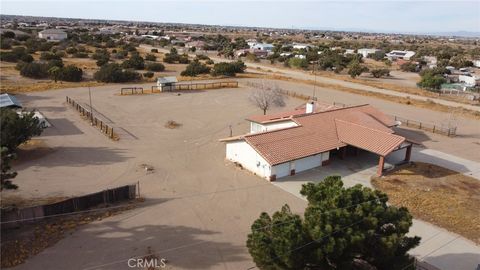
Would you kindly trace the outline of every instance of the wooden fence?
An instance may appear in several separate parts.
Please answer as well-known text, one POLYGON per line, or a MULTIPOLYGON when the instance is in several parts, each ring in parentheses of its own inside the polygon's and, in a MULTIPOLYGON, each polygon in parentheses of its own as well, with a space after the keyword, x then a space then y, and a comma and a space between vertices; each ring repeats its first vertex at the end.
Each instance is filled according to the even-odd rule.
POLYGON ((124 95, 124 90, 125 92, 129 91, 131 95, 132 94, 144 94, 144 90, 143 87, 128 87, 124 88, 121 88, 121 95, 124 95))
POLYGON ((457 136, 456 135, 457 127, 444 127, 433 124, 425 123, 415 120, 408 119, 396 116, 393 116, 395 120, 395 121, 399 121, 403 123, 401 124, 409 127, 418 129, 423 130, 434 133, 444 135, 451 137, 457 136))
POLYGON ((101 120, 92 115, 90 111, 89 110, 85 108, 77 102, 67 96, 66 99, 67 103, 69 104, 76 110, 85 118, 90 120, 92 125, 96 127, 104 134, 113 140, 117 140, 119 139, 118 135, 114 132, 113 127, 110 126, 101 120))
POLYGON ((90 194, 78 197, 71 198, 66 200, 50 204, 18 209, 1 209, 1 218, 2 228, 8 228, 17 227, 26 222, 35 222, 46 217, 50 217, 55 216, 82 211, 101 205, 105 205, 118 202, 134 199, 137 197, 137 184, 127 185, 90 194))
POLYGON ((177 91, 200 90, 214 89, 229 88, 238 88, 238 81, 224 81, 222 82, 195 83, 185 83, 175 84, 168 86, 161 86, 163 87, 155 86, 151 86, 151 90, 145 90, 141 87, 137 87, 121 88, 121 95, 125 95, 142 94, 151 93, 170 92, 177 91))

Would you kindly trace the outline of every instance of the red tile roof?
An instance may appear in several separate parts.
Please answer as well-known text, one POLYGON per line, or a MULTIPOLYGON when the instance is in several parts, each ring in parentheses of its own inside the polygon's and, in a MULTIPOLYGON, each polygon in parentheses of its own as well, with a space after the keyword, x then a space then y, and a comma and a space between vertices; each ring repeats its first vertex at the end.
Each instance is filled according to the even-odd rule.
POLYGON ((269 164, 274 165, 332 150, 339 147, 350 145, 367 150, 380 155, 385 156, 401 144, 406 138, 394 134, 390 127, 394 125, 394 121, 376 109, 368 105, 357 106, 337 109, 321 112, 288 116, 294 121, 300 125, 298 126, 266 132, 250 134, 245 135, 244 138, 269 164))

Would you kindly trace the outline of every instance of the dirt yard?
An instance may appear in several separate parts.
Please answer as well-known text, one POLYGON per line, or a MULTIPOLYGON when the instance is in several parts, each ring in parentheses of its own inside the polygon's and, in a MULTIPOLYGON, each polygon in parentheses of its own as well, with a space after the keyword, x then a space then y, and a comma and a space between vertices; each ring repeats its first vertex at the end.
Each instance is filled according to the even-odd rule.
MULTIPOLYGON (((249 127, 245 117, 262 112, 248 101, 250 88, 223 89, 192 92, 119 96, 120 87, 138 86, 147 87, 150 85, 129 84, 92 87, 94 115, 113 127, 120 137, 120 141, 111 141, 79 116, 65 101, 66 95, 83 104, 88 104, 88 88, 84 87, 18 94, 17 98, 29 109, 36 108, 44 114, 52 125, 37 139, 43 142, 23 150, 15 167, 19 174, 14 181, 20 188, 16 191, 6 191, 4 195, 17 196, 25 199, 44 197, 66 197, 85 194, 113 187, 140 182, 140 195, 146 199, 141 208, 90 223, 27 261, 15 269, 52 269, 56 268, 75 269, 80 267, 92 269, 128 269, 127 260, 133 256, 144 256, 147 250, 154 250, 160 258, 168 258, 168 265, 176 269, 245 269, 254 265, 244 244, 252 223, 262 211, 271 213, 287 202, 295 213, 301 213, 306 205, 304 201, 225 161, 225 145, 217 140, 229 136, 231 125, 234 136, 247 132, 249 127), (169 120, 181 124, 172 129, 165 125, 169 120), (76 257, 69 256, 71 250, 76 250, 76 257)), ((327 102, 340 101, 347 103, 370 103, 387 112, 410 118, 409 113, 421 117, 442 118, 446 116, 434 112, 339 91, 317 88, 319 99, 327 102)), ((292 83, 278 82, 281 86, 310 94, 312 86, 292 83)), ((272 112, 294 108, 303 102, 289 97, 286 108, 275 108, 272 112)), ((473 153, 478 146, 465 142, 464 148, 473 153)), ((441 145, 452 143, 441 141, 441 145)))
POLYGON ((480 217, 478 207, 480 204, 480 181, 456 172, 437 166, 425 163, 414 163, 400 168, 382 178, 375 178, 371 180, 374 187, 388 194, 391 203, 398 206, 403 206, 407 207, 414 217, 437 225, 451 231, 459 234, 479 244, 480 242, 480 217))

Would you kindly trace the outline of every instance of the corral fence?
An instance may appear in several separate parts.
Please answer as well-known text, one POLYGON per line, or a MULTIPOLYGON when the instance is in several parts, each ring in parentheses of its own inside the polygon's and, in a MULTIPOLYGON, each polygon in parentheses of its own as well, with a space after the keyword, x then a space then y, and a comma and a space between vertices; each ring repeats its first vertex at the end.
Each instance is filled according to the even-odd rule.
POLYGON ((93 207, 124 201, 135 199, 137 196, 137 184, 127 185, 82 196, 68 199, 55 203, 19 209, 1 209, 1 224, 2 228, 8 228, 17 227, 27 222, 35 222, 44 218, 78 212, 87 210, 93 207))
POLYGON ((223 81, 221 82, 217 82, 195 83, 179 83, 170 85, 162 86, 151 86, 151 90, 146 90, 141 87, 131 87, 121 88, 121 95, 128 95, 153 93, 170 92, 178 91, 199 90, 215 89, 228 88, 238 88, 238 81, 223 81))
POLYGON ((126 88, 121 88, 121 95, 128 94, 126 93, 133 94, 144 94, 144 91, 143 87, 124 87, 126 88))
POLYGON ((236 81, 224 81, 222 82, 218 82, 196 83, 180 83, 164 86, 158 87, 160 86, 152 86, 152 93, 153 91, 164 92, 172 91, 199 90, 213 89, 230 88, 237 88, 238 86, 238 82, 236 81))
POLYGON ((415 120, 408 119, 396 116, 393 116, 395 120, 395 121, 399 121, 405 126, 418 129, 447 136, 452 137, 456 136, 457 129, 456 125, 455 127, 445 127, 433 124, 425 123, 415 120))
POLYGON ((114 132, 113 127, 110 126, 101 120, 94 116, 92 117, 91 111, 87 109, 77 102, 67 96, 66 98, 66 102, 79 112, 81 116, 85 117, 86 119, 90 119, 92 125, 98 128, 104 134, 113 140, 117 140, 119 139, 118 135, 114 132))

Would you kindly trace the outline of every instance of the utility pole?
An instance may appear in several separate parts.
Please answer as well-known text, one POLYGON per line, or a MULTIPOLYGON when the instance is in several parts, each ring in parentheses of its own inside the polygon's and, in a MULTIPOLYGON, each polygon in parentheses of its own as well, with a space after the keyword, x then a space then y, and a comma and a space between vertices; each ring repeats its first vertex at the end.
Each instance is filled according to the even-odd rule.
POLYGON ((92 103, 91 94, 91 90, 89 86, 88 88, 89 92, 89 96, 90 110, 90 117, 91 123, 93 126, 93 112, 92 103))
POLYGON ((312 98, 315 102, 316 98, 316 81, 317 83, 316 76, 315 68, 316 64, 316 61, 313 61, 313 72, 314 78, 313 93, 313 98, 312 98))

